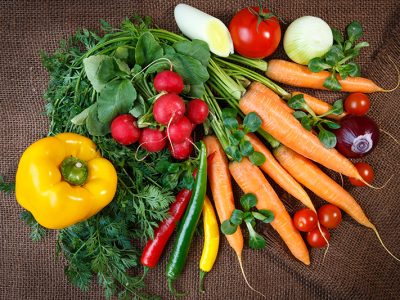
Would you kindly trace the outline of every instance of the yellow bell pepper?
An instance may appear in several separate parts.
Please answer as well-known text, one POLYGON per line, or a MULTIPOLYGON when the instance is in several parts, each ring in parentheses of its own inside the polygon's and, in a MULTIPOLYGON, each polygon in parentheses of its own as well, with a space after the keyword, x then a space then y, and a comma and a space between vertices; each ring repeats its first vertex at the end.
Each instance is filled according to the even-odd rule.
POLYGON ((217 257, 219 245, 219 227, 213 207, 208 197, 206 196, 204 201, 203 208, 203 215, 204 237, 204 244, 199 266, 200 268, 200 290, 204 292, 203 283, 205 274, 211 270, 214 264, 217 257))
POLYGON ((94 215, 110 203, 115 194, 117 185, 117 175, 114 166, 106 159, 101 157, 100 153, 96 150, 96 146, 89 138, 73 133, 63 133, 52 137, 48 137, 38 140, 27 148, 20 159, 16 176, 16 197, 19 204, 31 213, 40 225, 52 229, 61 229, 85 220, 94 215))

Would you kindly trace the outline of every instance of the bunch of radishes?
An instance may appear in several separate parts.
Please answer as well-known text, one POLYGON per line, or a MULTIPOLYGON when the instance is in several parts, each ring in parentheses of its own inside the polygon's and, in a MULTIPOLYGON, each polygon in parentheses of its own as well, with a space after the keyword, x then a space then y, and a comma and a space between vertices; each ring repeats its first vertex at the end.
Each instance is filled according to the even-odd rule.
POLYGON ((196 125, 203 123, 207 118, 209 110, 207 104, 200 99, 190 100, 186 106, 185 101, 178 95, 184 90, 184 82, 180 75, 172 71, 167 70, 159 73, 155 76, 153 84, 156 91, 160 93, 159 97, 155 101, 152 109, 152 113, 157 126, 140 129, 137 125, 136 119, 131 114, 123 114, 118 116, 112 121, 111 128, 112 137, 119 143, 125 145, 130 145, 138 141, 141 147, 150 152, 157 152, 162 150, 166 147, 167 143, 172 156, 176 159, 181 160, 187 159, 190 155, 193 149, 193 145, 192 132, 196 125))

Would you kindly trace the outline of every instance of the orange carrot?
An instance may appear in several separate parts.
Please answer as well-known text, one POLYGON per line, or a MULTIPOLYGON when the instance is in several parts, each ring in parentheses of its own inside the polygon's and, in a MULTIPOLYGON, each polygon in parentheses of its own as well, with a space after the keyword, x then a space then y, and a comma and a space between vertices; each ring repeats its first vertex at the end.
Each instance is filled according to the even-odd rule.
MULTIPOLYGON (((330 76, 329 71, 323 71, 315 73, 312 72, 305 66, 283 60, 274 59, 269 61, 266 76, 272 80, 292 86, 317 89, 328 90, 323 85, 326 78, 330 76)), ((343 80, 338 76, 339 83, 342 87, 341 91, 346 92, 361 92, 365 93, 380 92, 386 91, 375 84, 372 80, 361 77, 350 77, 350 76, 343 80)))
MULTIPOLYGON (((208 178, 216 209, 221 224, 224 221, 229 219, 235 207, 233 194, 227 159, 222 147, 215 136, 206 136, 203 140, 207 149, 207 153, 212 156, 212 161, 208 166, 208 178)), ((233 234, 226 236, 228 242, 238 256, 241 256, 243 248, 243 237, 240 228, 233 234)))
POLYGON ((367 217, 361 207, 352 196, 337 183, 327 175, 309 160, 288 148, 282 145, 274 150, 274 154, 282 166, 299 182, 316 194, 316 195, 330 203, 335 205, 343 210, 359 223, 373 230, 377 236, 380 242, 387 252, 396 259, 400 260, 390 252, 383 243, 376 228, 367 217))
MULTIPOLYGON (((218 140, 215 136, 206 136, 203 140, 207 148, 207 152, 212 157, 210 162, 208 165, 208 178, 217 214, 221 223, 230 218, 232 213, 235 208, 234 199, 231 183, 227 158, 223 149, 218 140)), ((264 295, 253 288, 249 283, 245 275, 241 259, 244 242, 240 227, 238 227, 235 233, 229 235, 225 235, 229 244, 236 253, 242 273, 246 283, 250 289, 265 297, 264 295)))
MULTIPOLYGON (((304 95, 304 99, 307 104, 315 113, 315 114, 320 115, 324 114, 330 110, 332 109, 332 105, 322 100, 307 94, 300 92, 295 91, 297 92, 292 92, 291 96, 302 94, 304 95)), ((327 115, 327 117, 335 120, 339 120, 345 116, 346 114, 344 113, 340 115, 335 115, 333 114, 327 115)))
MULTIPOLYGON (((283 108, 288 112, 292 114, 294 111, 293 109, 288 106, 284 100, 280 98, 277 94, 273 93, 274 94, 270 94, 270 100, 273 101, 278 102, 281 106, 283 108)), ((264 90, 265 92, 265 86, 261 83, 256 81, 251 84, 252 91, 253 90, 262 93, 264 90)))
POLYGON ((246 137, 249 142, 253 145, 254 150, 259 152, 263 154, 266 160, 260 167, 260 168, 280 186, 286 191, 300 201, 306 206, 315 212, 316 212, 315 208, 312 202, 307 193, 295 179, 283 168, 264 144, 253 134, 249 133, 246 137))
POLYGON ((283 144, 306 157, 315 161, 331 169, 350 177, 363 180, 354 165, 346 158, 334 149, 328 149, 324 147, 318 138, 311 132, 306 130, 301 124, 292 114, 287 111, 284 104, 271 100, 275 95, 271 90, 264 86, 264 92, 253 91, 254 85, 262 85, 254 82, 250 86, 246 93, 241 99, 239 103, 239 107, 243 113, 247 114, 251 112, 256 112, 262 120, 261 128, 267 132, 283 144))
POLYGON ((246 193, 253 193, 257 198, 257 202, 256 206, 258 210, 265 209, 271 210, 274 214, 274 219, 271 223, 272 227, 276 230, 288 247, 294 256, 306 265, 310 264, 309 252, 300 234, 294 226, 291 218, 284 206, 258 167, 252 164, 247 158, 243 158, 241 162, 231 162, 229 165, 229 169, 233 177, 242 190, 246 193))

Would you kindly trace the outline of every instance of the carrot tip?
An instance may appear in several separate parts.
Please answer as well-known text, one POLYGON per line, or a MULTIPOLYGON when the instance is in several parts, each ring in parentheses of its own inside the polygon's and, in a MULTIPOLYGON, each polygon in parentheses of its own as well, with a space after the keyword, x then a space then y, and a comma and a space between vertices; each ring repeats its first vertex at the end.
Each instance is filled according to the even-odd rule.
POLYGON ((396 64, 395 63, 389 55, 388 54, 388 58, 391 62, 395 68, 397 73, 397 81, 398 79, 396 86, 394 88, 390 89, 382 89, 378 91, 382 92, 392 92, 396 90, 400 85, 400 71, 396 64))
POLYGON ((375 233, 379 241, 383 247, 389 254, 390 255, 396 260, 400 262, 400 259, 397 257, 390 251, 389 250, 385 245, 382 240, 375 226, 373 226, 372 229, 375 233))
POLYGON ((384 188, 391 180, 394 176, 394 174, 391 175, 391 176, 382 186, 378 187, 372 185, 367 182, 360 176, 360 178, 356 178, 359 180, 369 187, 373 189, 379 190, 384 188))
POLYGON ((246 277, 243 267, 241 258, 238 254, 237 258, 238 256, 239 265, 245 281, 249 288, 253 291, 257 293, 262 296, 262 297, 267 298, 266 296, 252 287, 249 283, 246 277))

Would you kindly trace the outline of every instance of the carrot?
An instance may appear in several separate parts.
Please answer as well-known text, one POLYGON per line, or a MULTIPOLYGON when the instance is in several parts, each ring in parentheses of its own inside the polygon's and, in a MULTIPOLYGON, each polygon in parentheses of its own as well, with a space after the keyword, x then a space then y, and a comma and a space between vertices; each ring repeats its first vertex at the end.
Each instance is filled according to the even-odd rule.
POLYGON ((308 159, 282 145, 274 150, 274 155, 280 163, 296 180, 305 186, 321 198, 334 205, 340 208, 352 217, 356 221, 362 225, 373 230, 377 236, 380 242, 386 251, 397 260, 400 260, 389 251, 383 243, 375 226, 367 217, 361 207, 351 195, 332 179, 308 159))
MULTIPOLYGON (((297 92, 292 92, 292 96, 303 94, 306 104, 318 115, 322 115, 332 109, 332 105, 322 100, 307 94, 300 92, 295 91, 297 92)), ((344 113, 340 115, 335 115, 333 114, 327 115, 327 117, 335 120, 339 120, 345 116, 346 114, 344 113)))
MULTIPOLYGON (((212 193, 215 206, 220 223, 230 218, 234 209, 235 209, 233 192, 231 182, 227 158, 223 149, 218 140, 215 136, 206 136, 203 140, 206 146, 207 151, 212 157, 208 165, 208 176, 210 187, 212 193)), ((264 295, 254 289, 248 282, 244 272, 241 259, 244 242, 242 233, 239 226, 234 234, 229 235, 225 235, 230 246, 232 247, 236 254, 239 262, 240 267, 246 283, 252 290, 264 296, 264 295)))
POLYGON ((262 120, 261 128, 270 134, 276 139, 288 147, 308 158, 313 160, 331 169, 350 177, 363 180, 354 165, 346 158, 334 149, 328 149, 324 147, 318 138, 311 132, 306 130, 301 124, 292 114, 287 111, 283 104, 272 100, 276 95, 269 89, 264 86, 263 92, 253 91, 254 85, 262 85, 254 81, 239 102, 239 106, 243 113, 247 114, 251 112, 256 112, 262 120))
POLYGON ((247 134, 247 139, 253 146, 254 150, 259 152, 263 154, 266 160, 260 167, 260 168, 280 186, 286 191, 300 201, 306 206, 315 212, 316 212, 315 208, 312 202, 307 193, 295 179, 283 168, 264 144, 253 134, 247 134))
MULTIPOLYGON (((270 94, 270 97, 271 101, 278 102, 282 108, 286 109, 284 110, 292 114, 294 111, 293 109, 288 106, 284 100, 280 98, 277 94, 273 93, 274 94, 270 94)), ((252 90, 262 93, 264 91, 265 91, 266 86, 263 84, 259 82, 256 81, 251 84, 252 90)))
MULTIPOLYGON (((326 78, 330 76, 329 71, 323 71, 315 73, 312 72, 305 66, 283 60, 274 59, 269 61, 266 76, 272 80, 292 86, 317 89, 328 90, 323 85, 326 78)), ((346 92, 361 92, 365 93, 380 92, 386 91, 375 84, 372 80, 361 77, 350 77, 350 76, 343 80, 338 75, 337 79, 342 87, 341 91, 346 92)))
POLYGON ((271 210, 274 214, 274 219, 271 223, 272 227, 276 230, 286 244, 293 255, 302 262, 308 266, 310 263, 309 252, 300 234, 294 226, 291 218, 283 204, 258 167, 252 164, 247 158, 243 158, 241 162, 231 162, 229 165, 229 169, 233 177, 244 193, 253 193, 257 198, 257 202, 256 206, 258 210, 265 209, 271 210))

